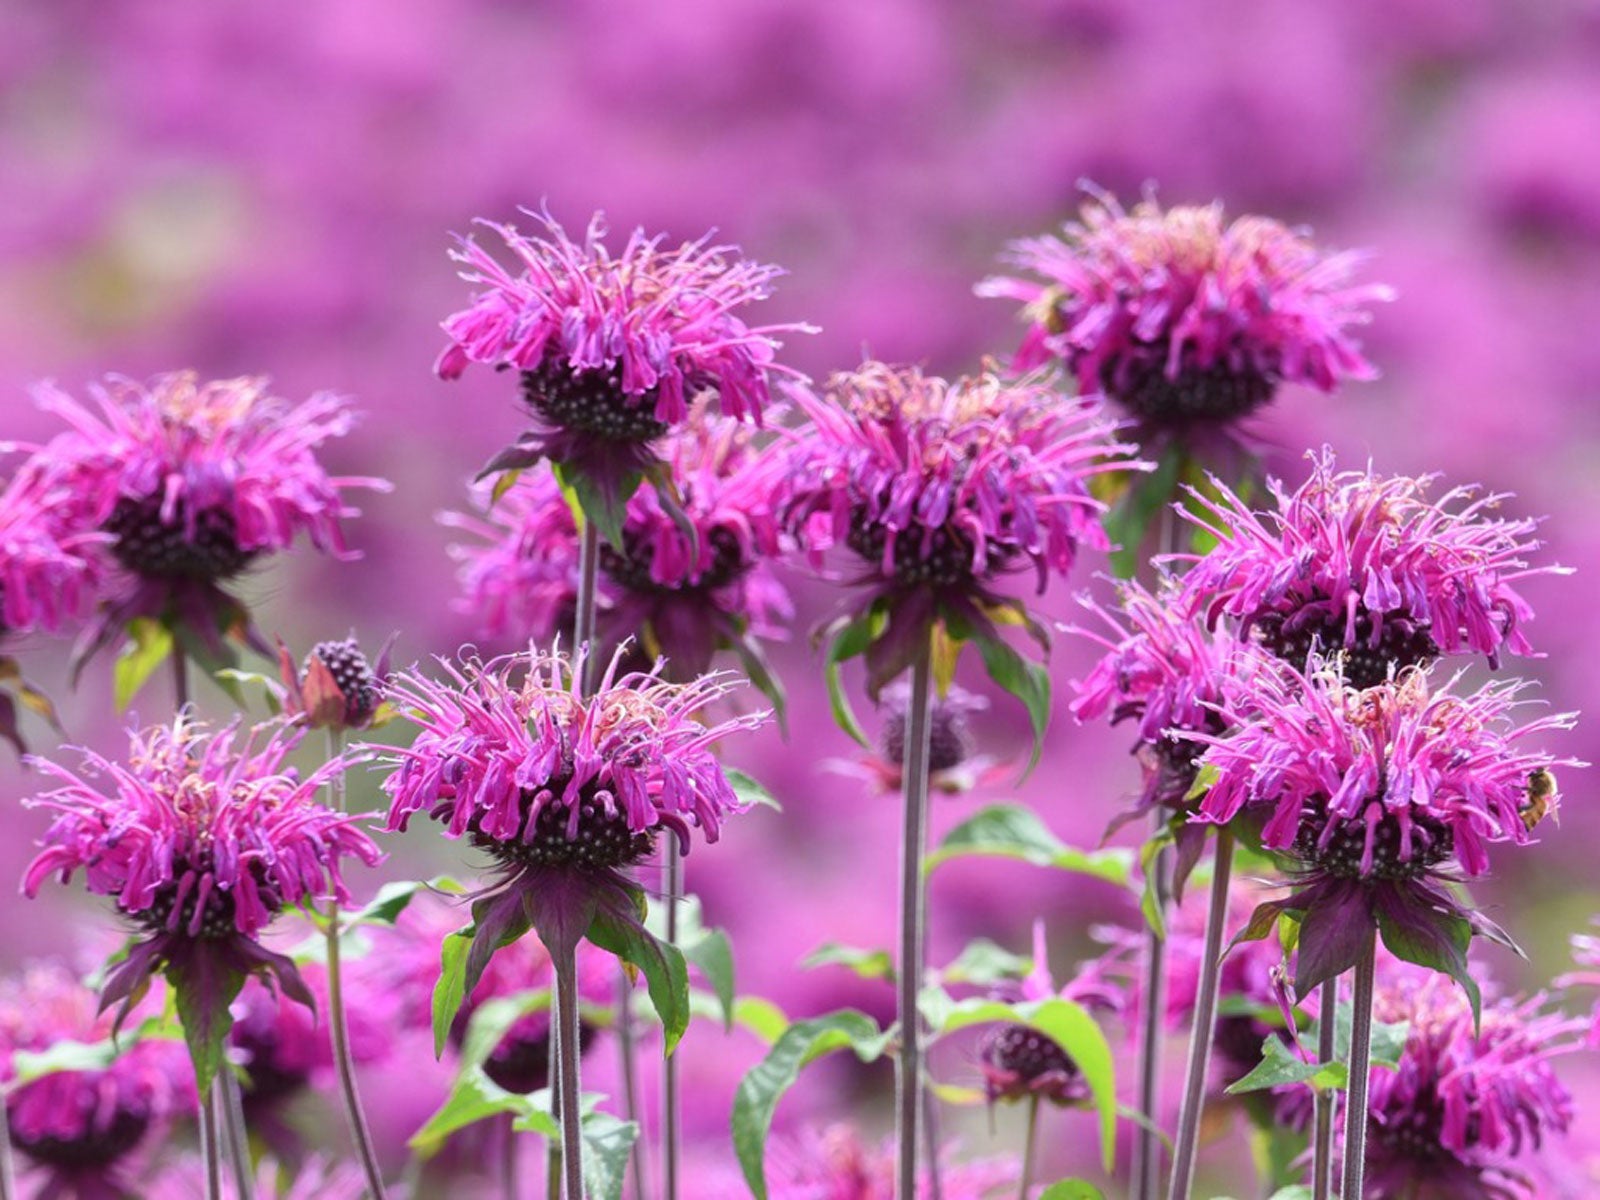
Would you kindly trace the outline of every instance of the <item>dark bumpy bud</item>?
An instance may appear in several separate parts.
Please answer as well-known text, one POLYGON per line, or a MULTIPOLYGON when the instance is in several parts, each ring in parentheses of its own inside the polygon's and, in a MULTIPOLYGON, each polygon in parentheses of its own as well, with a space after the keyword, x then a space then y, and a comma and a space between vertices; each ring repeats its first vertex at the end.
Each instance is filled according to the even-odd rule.
POLYGON ((378 679, 355 639, 320 641, 313 648, 307 660, 308 667, 312 658, 320 661, 327 668, 344 699, 344 725, 355 729, 370 722, 378 707, 381 698, 378 679))
POLYGON ((607 370, 574 371, 559 359, 547 358, 537 369, 521 373, 523 396, 530 407, 553 425, 609 441, 639 443, 654 441, 666 434, 668 426, 654 417, 658 400, 654 391, 635 396, 622 392, 619 366, 607 370))
POLYGON ((1346 644, 1346 616, 1320 603, 1290 616, 1276 613, 1263 615, 1255 624, 1263 647, 1298 669, 1304 667, 1311 652, 1340 653, 1346 682, 1353 688, 1364 689, 1380 685, 1390 677, 1391 668, 1397 674, 1406 667, 1427 665, 1441 653, 1426 627, 1399 615, 1386 618, 1376 645, 1372 644, 1373 618, 1364 605, 1358 607, 1352 644, 1346 644))
MULTIPOLYGON (((586 793, 579 801, 580 814, 575 835, 568 837, 570 808, 552 800, 541 807, 530 834, 515 843, 478 836, 475 840, 480 847, 501 858, 525 866, 601 871, 634 865, 649 857, 655 847, 652 834, 631 832, 626 815, 620 810, 608 812, 601 802, 586 793)), ((553 784, 550 790, 559 796, 564 788, 553 784)), ((525 805, 532 798, 524 796, 525 805)))
POLYGON ((195 515, 193 534, 188 532, 186 514, 181 503, 169 522, 161 519, 162 498, 156 496, 140 499, 124 498, 119 500, 103 528, 115 538, 111 548, 114 557, 127 569, 145 578, 211 580, 225 579, 239 573, 256 555, 239 547, 234 516, 222 507, 205 508, 195 515))
POLYGON ((1035 1095, 1061 1104, 1079 1097, 1081 1080, 1079 1068, 1058 1044, 1042 1032, 1026 1025, 1002 1025, 986 1036, 980 1048, 980 1056, 986 1081, 985 1088, 990 1101, 1027 1098, 1035 1095))
MULTIPOLYGON (((973 703, 969 698, 954 695, 945 699, 934 699, 930 715, 930 741, 929 770, 935 774, 956 769, 973 756, 977 744, 967 717, 973 703)), ((904 765, 908 719, 906 694, 903 688, 886 694, 884 725, 881 732, 881 747, 884 758, 900 768, 904 765)))

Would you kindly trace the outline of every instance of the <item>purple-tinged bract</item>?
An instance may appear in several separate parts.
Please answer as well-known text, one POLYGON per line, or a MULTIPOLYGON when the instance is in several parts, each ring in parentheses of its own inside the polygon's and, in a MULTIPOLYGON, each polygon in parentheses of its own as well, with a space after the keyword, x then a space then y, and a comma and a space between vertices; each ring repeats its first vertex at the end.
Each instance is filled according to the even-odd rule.
POLYGON ((315 644, 298 669, 284 644, 278 646, 284 712, 316 728, 324 728, 337 733, 370 727, 381 718, 393 636, 381 648, 376 663, 370 663, 354 635, 341 639, 328 639, 315 644))
POLYGON ((1225 613, 1239 621, 1242 636, 1252 635, 1299 670, 1313 651, 1344 654, 1346 678, 1359 687, 1382 682, 1394 670, 1425 663, 1442 654, 1479 653, 1498 667, 1502 653, 1528 654, 1532 650, 1522 629, 1533 614, 1516 587, 1527 575, 1560 571, 1560 567, 1530 567, 1526 557, 1538 548, 1532 520, 1498 518, 1494 514, 1506 497, 1459 486, 1432 500, 1426 495, 1436 477, 1381 477, 1367 471, 1339 471, 1330 450, 1311 456, 1312 472, 1304 484, 1292 491, 1272 481, 1273 508, 1260 513, 1219 483, 1217 498, 1197 497, 1206 510, 1191 518, 1218 541, 1214 548, 1196 560, 1184 579, 1181 607, 1214 623, 1225 613))
POLYGON ((1110 197, 1094 197, 1060 235, 1018 241, 1008 256, 1028 277, 994 277, 978 287, 981 294, 1020 300, 1029 329, 1016 358, 1021 369, 1060 359, 1085 393, 1103 393, 1120 403, 1152 434, 1224 427, 1269 402, 1285 381, 1329 392, 1344 378, 1367 379, 1376 374, 1353 336, 1353 328, 1366 322, 1368 304, 1391 297, 1388 288, 1352 282, 1361 255, 1320 251, 1305 234, 1258 215, 1227 222, 1220 204, 1163 209, 1151 198, 1126 211, 1110 197))
POLYGON ((353 487, 388 489, 384 480, 330 475, 316 456, 325 441, 348 433, 355 418, 344 400, 324 392, 296 406, 273 396, 263 378, 202 382, 194 373, 180 372, 154 378, 147 386, 116 377, 90 389, 93 404, 82 403, 51 385, 38 389, 38 404, 69 425, 30 460, 30 467, 67 498, 70 518, 79 528, 106 532, 110 556, 131 581, 111 598, 85 643, 88 654, 108 643, 131 618, 144 617, 182 623, 209 647, 247 621, 239 605, 219 588, 264 556, 286 550, 301 532, 321 551, 348 557, 340 521, 357 514, 345 495, 353 487))
POLYGON ((1289 860, 1295 883, 1293 895, 1265 906, 1301 917, 1296 986, 1299 995, 1352 965, 1374 926, 1395 955, 1451 973, 1468 986, 1464 949, 1470 933, 1505 936, 1438 883, 1486 873, 1491 843, 1527 844, 1534 838, 1525 815, 1531 777, 1563 761, 1529 744, 1538 734, 1573 726, 1571 714, 1549 715, 1518 725, 1521 684, 1500 682, 1464 694, 1455 678, 1440 686, 1419 668, 1366 690, 1353 688, 1325 663, 1304 677, 1263 672, 1235 707, 1222 710, 1233 731, 1225 736, 1189 734, 1207 747, 1199 768, 1210 786, 1199 805, 1199 818, 1220 825, 1244 814, 1261 823, 1261 843, 1289 860))
MULTIPOLYGON (((24 878, 24 891, 32 897, 52 874, 65 883, 81 868, 90 892, 114 897, 118 910, 134 924, 137 942, 107 978, 101 1003, 127 1005, 154 972, 163 971, 179 992, 179 1009, 192 1044, 212 1021, 227 1024, 227 1007, 249 974, 270 975, 294 998, 311 1007, 313 998, 290 960, 261 946, 257 937, 284 909, 334 896, 349 901, 339 868, 342 857, 374 865, 382 856, 354 819, 319 804, 317 790, 349 763, 339 756, 304 778, 285 761, 303 734, 278 724, 242 730, 237 722, 212 733, 184 713, 171 723, 134 734, 126 763, 84 749, 81 773, 37 757, 30 760, 46 776, 62 784, 27 801, 57 814, 24 878)), ((207 1065, 197 1053, 197 1067, 205 1077, 207 1065)))
POLYGON ((193 1078, 182 1046, 167 1039, 124 1041, 119 1053, 102 1067, 55 1071, 16 1085, 15 1053, 45 1053, 67 1042, 97 1044, 111 1037, 111 1020, 97 1013, 95 994, 63 966, 41 963, 26 967, 19 975, 0 982, 0 1066, 8 1086, 6 1106, 12 1144, 49 1174, 51 1182, 41 1194, 111 1198, 138 1195, 122 1169, 170 1118, 194 1109, 193 1078))

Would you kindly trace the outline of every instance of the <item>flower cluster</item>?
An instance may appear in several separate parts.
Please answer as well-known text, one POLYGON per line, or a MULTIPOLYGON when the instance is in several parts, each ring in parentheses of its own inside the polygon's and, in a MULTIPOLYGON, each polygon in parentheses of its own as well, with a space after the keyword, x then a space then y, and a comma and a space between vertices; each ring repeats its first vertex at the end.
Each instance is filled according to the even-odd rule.
POLYGON ((20 634, 36 630, 57 630, 86 609, 99 585, 101 566, 94 546, 103 539, 91 532, 75 529, 63 518, 61 506, 66 495, 35 474, 25 472, 10 480, 0 492, 0 635, 20 634))
POLYGON ((1218 542, 1185 576, 1180 607, 1215 623, 1223 613, 1239 620, 1242 636, 1251 636, 1299 669, 1313 651, 1343 654, 1346 677, 1358 687, 1383 682, 1393 670, 1426 663, 1441 654, 1476 652, 1498 667, 1502 652, 1526 654, 1531 650, 1522 628, 1533 614, 1516 587, 1527 575, 1560 571, 1554 567, 1530 567, 1524 557, 1538 548, 1532 520, 1493 517, 1505 497, 1460 486, 1433 500, 1426 495, 1435 477, 1378 477, 1368 471, 1339 471, 1330 450, 1311 457, 1311 476, 1293 492, 1272 481, 1274 509, 1260 514, 1220 484, 1217 498, 1196 497, 1207 511, 1191 518, 1218 542))
MULTIPOLYGON (((892 1148, 867 1145, 856 1131, 841 1125, 822 1130, 808 1130, 796 1136, 775 1140, 767 1156, 768 1195, 774 1200, 890 1200, 895 1194, 895 1160, 892 1148)), ((1018 1174, 1015 1163, 998 1159, 954 1161, 943 1155, 936 1193, 948 1200, 982 1200, 1004 1187, 1016 1187, 1018 1174)), ((710 1200, 743 1200, 750 1192, 744 1181, 731 1179, 724 1183, 716 1179, 706 1193, 710 1200)), ((935 1184, 925 1172, 918 1177, 917 1200, 926 1200, 936 1194, 935 1184)))
POLYGON ((750 326, 739 310, 768 296, 779 269, 738 259, 734 250, 705 239, 670 249, 636 229, 617 256, 606 249, 604 219, 596 213, 579 244, 548 214, 532 214, 541 234, 528 237, 509 225, 483 223, 502 238, 516 263, 510 271, 469 237, 453 253, 469 283, 482 287, 469 307, 443 322, 450 344, 436 363, 442 378, 456 379, 471 362, 517 370, 537 427, 489 469, 521 468, 543 458, 575 467, 609 493, 620 491, 622 479, 656 461, 648 445, 687 419, 694 396, 710 391, 727 416, 759 420, 768 401, 779 333, 805 331, 802 325, 750 326))
POLYGON ((141 616, 181 622, 210 647, 238 621, 238 605, 221 594, 216 585, 239 574, 262 555, 285 550, 302 531, 319 550, 347 557, 340 521, 356 514, 343 493, 357 487, 388 489, 383 480, 330 475, 315 456, 324 441, 348 433, 354 418, 344 400, 323 392, 296 406, 271 395, 263 378, 203 382, 190 372, 160 376, 147 385, 116 378, 91 388, 92 406, 48 385, 38 391, 38 403, 69 426, 34 455, 27 468, 67 499, 69 519, 79 528, 107 533, 109 554, 135 581, 132 589, 112 599, 88 642, 90 653, 107 643, 129 619, 141 616))
POLYGON ((1422 670, 1411 669, 1393 681, 1360 690, 1325 665, 1303 677, 1262 672, 1249 694, 1249 711, 1221 710, 1235 730, 1229 735, 1186 734, 1206 747, 1200 766, 1212 779, 1199 807, 1200 818, 1221 825, 1244 813, 1261 823, 1262 844, 1287 856, 1295 876, 1296 892, 1274 906, 1305 915, 1300 937, 1296 989, 1301 994, 1353 964, 1361 930, 1377 927, 1392 950, 1409 958, 1425 952, 1432 963, 1467 978, 1452 924, 1466 922, 1478 932, 1495 933, 1493 926, 1430 881, 1484 874, 1491 842, 1524 844, 1533 839, 1526 812, 1530 779, 1563 761, 1526 743, 1538 733, 1572 727, 1571 714, 1547 715, 1521 725, 1514 721, 1523 685, 1500 683, 1461 695, 1457 679, 1439 686, 1422 670))
POLYGON ((62 1195, 122 1195, 114 1183, 120 1166, 170 1118, 193 1110, 195 1095, 186 1056, 180 1044, 159 1038, 128 1043, 102 1067, 54 1071, 16 1085, 15 1053, 42 1053, 72 1042, 90 1045, 102 1042, 111 1035, 111 1020, 98 1014, 94 993, 63 966, 42 963, 29 966, 18 975, 0 982, 0 1067, 9 1086, 5 1102, 12 1142, 30 1159, 47 1169, 62 1195))
POLYGON ((1301 233, 1267 218, 1248 216, 1227 223, 1220 204, 1164 210, 1151 198, 1126 211, 1108 196, 1089 199, 1062 234, 1020 241, 1011 248, 1010 260, 1031 277, 996 277, 979 286, 979 293, 1021 301, 1029 328, 1016 362, 1023 370, 1059 358, 1084 390, 1115 398, 1153 432, 1232 422, 1269 402, 1284 381, 1330 392, 1342 378, 1366 379, 1376 374, 1352 336, 1352 328, 1367 321, 1366 305, 1391 297, 1388 288, 1351 282, 1361 257, 1352 253, 1326 254, 1301 233))
MULTIPOLYGON (((347 901, 339 860, 349 857, 373 866, 382 856, 356 819, 326 808, 315 799, 320 786, 349 764, 338 756, 305 778, 285 762, 303 734, 278 724, 243 731, 237 722, 213 732, 183 713, 172 724, 134 733, 125 764, 84 749, 82 774, 43 759, 32 759, 39 771, 62 785, 27 802, 56 812, 41 850, 25 872, 24 891, 32 897, 51 874, 65 882, 81 868, 89 891, 111 897, 137 928, 138 941, 107 979, 101 1002, 129 1004, 154 972, 164 970, 190 1012, 227 1025, 227 1007, 249 974, 270 974, 294 998, 310 1007, 313 999, 291 961, 259 944, 258 935, 285 908, 331 896, 347 901)), ((206 1022, 185 1018, 192 1047, 206 1022)), ((203 1076, 216 1066, 214 1043, 205 1062, 196 1061, 203 1076)))

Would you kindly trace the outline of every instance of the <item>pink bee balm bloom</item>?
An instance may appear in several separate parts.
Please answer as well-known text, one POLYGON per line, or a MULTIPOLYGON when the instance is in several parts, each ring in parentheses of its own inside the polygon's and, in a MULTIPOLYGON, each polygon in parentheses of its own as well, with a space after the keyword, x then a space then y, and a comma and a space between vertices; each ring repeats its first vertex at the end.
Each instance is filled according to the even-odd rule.
MULTIPOLYGON (((820 1130, 808 1130, 796 1136, 773 1138, 766 1158, 767 1194, 774 1200, 893 1200, 895 1193, 895 1156, 892 1145, 876 1146, 866 1143, 856 1131, 842 1125, 820 1130)), ((938 1182, 938 1194, 946 1200, 984 1200, 1004 1188, 1016 1189, 1019 1172, 1016 1161, 1000 1158, 958 1161, 944 1154, 938 1182)), ((750 1194, 744 1182, 730 1177, 725 1182, 714 1177, 706 1192, 709 1200, 742 1200, 750 1194)), ((916 1200, 926 1200, 935 1194, 934 1182, 924 1173, 919 1177, 916 1200)))
POLYGON ((0 490, 0 635, 20 634, 36 630, 54 631, 82 613, 96 593, 101 572, 94 546, 103 539, 94 534, 73 528, 63 517, 62 507, 69 495, 26 469, 0 490))
POLYGON ((535 926, 557 957, 581 939, 598 905, 625 923, 638 920, 624 871, 652 854, 657 834, 667 832, 688 852, 692 828, 714 843, 726 816, 744 809, 712 747, 734 731, 758 728, 770 715, 762 711, 706 726, 696 716, 740 685, 723 673, 676 685, 652 673, 620 673, 620 649, 590 696, 578 687, 586 650, 575 661, 533 650, 483 663, 441 664, 445 677, 438 681, 410 671, 395 677, 390 696, 420 732, 410 747, 386 751, 394 769, 382 785, 390 796, 389 829, 404 830, 415 813, 426 810, 452 839, 465 837, 495 860, 503 877, 474 907, 476 937, 466 971, 465 995, 470 995, 495 948, 535 926))
POLYGON ((98 1015, 95 994, 65 968, 54 964, 34 964, 0 983, 0 1068, 8 1086, 5 1102, 12 1143, 48 1173, 50 1181, 39 1194, 114 1198, 138 1195, 123 1176, 130 1160, 159 1133, 169 1118, 191 1111, 196 1103, 192 1077, 182 1045, 163 1039, 124 1042, 119 1053, 101 1068, 56 1071, 17 1085, 14 1054, 46 1052, 66 1042, 93 1044, 108 1040, 113 1030, 110 1018, 98 1015))
POLYGON ((1164 210, 1151 198, 1126 211, 1110 196, 1090 198, 1061 234, 1014 242, 1009 257, 1028 277, 995 277, 979 285, 979 294, 1021 301, 1029 328, 1016 360, 1022 370, 1059 358, 1085 391, 1103 393, 1121 404, 1153 433, 1189 431, 1229 424, 1268 403, 1284 381, 1331 392, 1342 378, 1368 379, 1376 375, 1351 333, 1368 320, 1367 305, 1393 296, 1387 287, 1351 283, 1362 255, 1322 252, 1304 234, 1265 217, 1247 216, 1228 223, 1220 204, 1164 210))
POLYGON ((1267 648, 1299 669, 1313 650, 1344 655, 1346 677, 1359 687, 1381 682, 1395 669, 1427 662, 1442 653, 1480 652, 1496 667, 1503 651, 1530 653, 1523 627, 1533 614, 1515 586, 1528 575, 1561 571, 1556 566, 1530 567, 1526 557, 1539 548, 1532 519, 1501 519, 1492 515, 1507 497, 1460 486, 1431 501, 1426 495, 1436 477, 1378 477, 1367 471, 1338 471, 1332 453, 1325 449, 1312 460, 1312 475, 1294 492, 1272 480, 1273 509, 1258 514, 1222 484, 1217 499, 1198 497, 1207 511, 1192 519, 1218 541, 1213 550, 1197 558, 1184 580, 1181 607, 1215 624, 1224 613, 1238 619, 1243 636, 1255 635, 1267 648))
POLYGON ((515 264, 509 270, 469 237, 452 253, 466 281, 481 288, 469 307, 443 322, 450 344, 438 359, 437 372, 445 379, 457 378, 470 362, 517 370, 537 427, 489 467, 494 470, 527 466, 542 457, 575 467, 614 493, 627 475, 643 470, 656 460, 648 445, 687 419, 694 396, 711 391, 724 415, 758 420, 767 404, 779 333, 808 331, 805 325, 750 326, 740 310, 768 297, 779 269, 742 260, 732 247, 711 244, 709 237, 671 249, 636 229, 616 256, 604 245, 605 221, 596 213, 580 245, 550 215, 528 212, 540 226, 540 235, 526 236, 510 225, 479 222, 502 238, 515 264))
POLYGON ((344 400, 324 392, 295 407, 269 393, 264 378, 203 382, 190 372, 159 376, 146 386, 116 377, 91 389, 92 407, 49 385, 38 389, 37 403, 70 426, 41 449, 29 465, 69 498, 75 524, 109 534, 109 554, 134 582, 111 601, 85 643, 89 654, 109 642, 132 617, 177 618, 209 646, 220 646, 220 632, 237 624, 243 610, 218 587, 267 554, 284 551, 302 531, 320 551, 348 557, 340 522, 357 514, 343 494, 356 486, 388 490, 385 480, 329 475, 315 455, 325 441, 347 434, 355 419, 344 400))
MULTIPOLYGON (((620 545, 600 548, 600 636, 613 646, 632 636, 669 654, 668 670, 675 679, 703 674, 719 646, 737 650, 748 662, 760 653, 750 639, 784 637, 794 606, 768 565, 783 547, 770 502, 780 458, 756 450, 745 427, 697 408, 687 424, 666 439, 660 448, 682 500, 678 513, 669 512, 653 489, 637 491, 628 501, 620 545)), ((458 608, 479 617, 487 633, 545 642, 570 623, 577 587, 578 532, 571 508, 554 478, 542 473, 521 478, 480 518, 446 514, 446 522, 484 538, 483 544, 454 546, 465 595, 458 608)))
POLYGON ((1367 1195, 1379 1200, 1530 1200, 1547 1194, 1539 1185, 1541 1148, 1568 1129, 1574 1114, 1574 1099, 1555 1071, 1556 1059, 1584 1047, 1584 1023, 1552 1009, 1545 995, 1500 1001, 1484 1009, 1480 1028, 1467 998, 1432 977, 1401 970, 1380 981, 1373 1008, 1376 1021, 1407 1024, 1406 1041, 1396 1069, 1373 1072, 1369 1109, 1367 1195))
MULTIPOLYGON (((349 762, 338 756, 304 778, 285 761, 304 734, 279 724, 243 730, 237 722, 213 732, 182 713, 170 724, 134 734, 125 764, 84 749, 81 775, 40 757, 29 759, 43 774, 63 784, 26 802, 57 814, 24 878, 24 892, 31 897, 52 874, 65 883, 81 868, 90 892, 115 897, 117 907, 138 928, 137 942, 107 978, 101 1003, 127 1006, 154 972, 162 970, 177 989, 191 1042, 205 1034, 201 1020, 228 1022, 227 1007, 250 974, 270 975, 294 998, 310 1008, 313 999, 290 959, 259 944, 259 934, 286 908, 335 896, 342 902, 350 900, 339 870, 343 856, 373 865, 383 857, 354 819, 317 803, 317 791, 349 762)), ((207 1065, 196 1055, 204 1086, 207 1065)))
POLYGON ((1376 927, 1393 953, 1453 973, 1470 987, 1462 945, 1469 932, 1505 936, 1434 881, 1484 875, 1491 843, 1527 844, 1534 839, 1524 815, 1531 776, 1564 761, 1526 744, 1542 732, 1573 727, 1573 714, 1548 715, 1522 725, 1513 721, 1524 685, 1501 682, 1461 695, 1457 677, 1439 686, 1420 668, 1364 691, 1353 687, 1325 666, 1306 677, 1260 672, 1245 698, 1221 711, 1234 733, 1186 735, 1207 746, 1199 768, 1212 781, 1199 807, 1199 819, 1224 824, 1246 811, 1262 822, 1261 843, 1288 859, 1296 883, 1293 895, 1264 907, 1300 916, 1296 991, 1303 996, 1325 979, 1353 966, 1367 932, 1376 927))
POLYGON ((815 559, 834 547, 848 548, 859 565, 858 581, 870 589, 869 605, 887 607, 890 629, 867 653, 873 694, 904 666, 908 647, 924 644, 930 623, 942 619, 993 631, 986 609, 1000 601, 990 590, 1006 573, 1032 565, 1042 591, 1050 576, 1069 572, 1082 545, 1103 550, 1108 544, 1099 519, 1105 507, 1088 489, 1093 474, 1137 466, 1115 457, 1123 452, 1096 401, 1062 398, 1043 374, 1009 380, 990 373, 951 382, 909 368, 870 362, 851 373, 834 375, 820 395, 797 387, 794 396, 812 425, 795 436, 789 466, 777 489, 778 510, 786 528, 815 559))

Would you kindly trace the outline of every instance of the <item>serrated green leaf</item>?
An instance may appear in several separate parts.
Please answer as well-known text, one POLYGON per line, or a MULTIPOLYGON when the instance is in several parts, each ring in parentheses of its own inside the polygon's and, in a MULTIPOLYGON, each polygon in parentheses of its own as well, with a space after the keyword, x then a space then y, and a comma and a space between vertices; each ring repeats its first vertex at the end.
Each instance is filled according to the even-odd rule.
POLYGON ((1141 870, 1140 907, 1147 926, 1159 940, 1166 938, 1167 880, 1171 872, 1168 862, 1164 857, 1173 844, 1173 837, 1169 829, 1163 828, 1160 832, 1145 841, 1140 848, 1139 857, 1141 870))
POLYGON ((155 671, 172 654, 175 644, 171 630, 163 623, 149 617, 136 617, 129 621, 127 628, 128 638, 117 658, 113 669, 114 701, 117 712, 126 711, 132 699, 155 671))
POLYGON ((1060 998, 1010 1004, 994 1000, 970 999, 950 1004, 935 1023, 927 1005, 922 1008, 935 1036, 944 1036, 970 1026, 999 1022, 1028 1025, 1049 1037, 1074 1061, 1089 1088, 1100 1126, 1102 1161, 1109 1172, 1114 1159, 1117 1114, 1114 1059, 1107 1039, 1087 1010, 1077 1003, 1060 998))
MULTIPOLYGON (((478 1067, 460 1072, 442 1104, 410 1139, 407 1145, 421 1158, 426 1159, 437 1153, 450 1135, 490 1117, 514 1111, 527 1118, 526 1098, 516 1096, 495 1085, 478 1067)), ((554 1128, 554 1122, 549 1120, 549 1128, 554 1128)))
POLYGON ((800 964, 803 969, 813 969, 826 966, 841 966, 850 970, 863 979, 874 980, 893 980, 894 972, 892 958, 886 950, 861 948, 830 941, 823 944, 804 958, 800 964))
POLYGON ((999 635, 979 633, 974 639, 988 675, 995 684, 1022 701, 1029 715, 1033 738, 1033 749, 1024 775, 1029 774, 1039 761, 1051 714, 1051 681, 1048 672, 1038 664, 1027 661, 999 635))
POLYGON ((1344 1087, 1348 1077, 1348 1069, 1343 1062, 1324 1063, 1303 1061, 1280 1037, 1274 1035, 1264 1039, 1262 1060, 1248 1074, 1226 1088, 1227 1094, 1241 1094, 1307 1082, 1319 1089, 1344 1087))
POLYGON ((1088 875, 1125 888, 1131 887, 1131 855, 1127 850, 1115 849, 1087 852, 1070 846, 1055 836, 1031 810, 1014 804, 987 807, 954 828, 927 857, 923 868, 926 874, 945 862, 965 856, 1004 857, 1018 859, 1037 865, 1088 875))
POLYGON ((587 1194, 595 1200, 621 1200, 630 1159, 639 1131, 638 1124, 599 1110, 586 1114, 581 1121, 583 1145, 583 1177, 587 1194))
POLYGON ((742 803, 754 806, 763 806, 781 812, 782 806, 765 786, 745 772, 735 768, 724 768, 724 774, 735 795, 742 803))
POLYGON ((1037 1200, 1105 1200, 1104 1194, 1095 1184, 1079 1179, 1069 1179, 1059 1181, 1051 1185, 1039 1196, 1037 1200))
POLYGON ((225 1043, 233 1022, 230 1006, 242 989, 246 976, 217 954, 197 951, 167 965, 166 975, 174 995, 176 1010, 195 1073, 198 1092, 203 1099, 226 1061, 225 1043))
POLYGON ((550 988, 529 990, 483 1002, 474 1008, 461 1044, 460 1059, 463 1069, 470 1069, 484 1064, 520 1019, 531 1013, 550 1010, 551 1004, 550 988))
POLYGON ((632 471, 621 479, 614 492, 601 487, 589 474, 567 464, 551 463, 558 481, 583 518, 593 522, 604 540, 615 549, 623 550, 623 528, 626 521, 628 502, 644 481, 644 474, 632 471))
POLYGON ((735 971, 731 945, 726 933, 721 929, 702 930, 694 938, 682 940, 680 947, 687 961, 697 967, 711 987, 722 1011, 725 1031, 731 1031, 734 1023, 735 985, 735 971))
POLYGON ((880 1031, 874 1019, 856 1010, 844 1010, 791 1024, 777 1040, 765 1058, 743 1078, 736 1093, 731 1121, 734 1146, 746 1181, 757 1200, 768 1200, 764 1162, 765 1143, 777 1104, 798 1078, 803 1066, 823 1055, 850 1047, 863 1062, 871 1062, 882 1055, 892 1034, 880 1031))
POLYGON ((670 1056, 686 1031, 690 1017, 687 966, 684 954, 676 947, 656 937, 641 925, 603 910, 597 912, 586 933, 589 941, 639 969, 646 977, 647 991, 663 1029, 665 1054, 670 1056))
POLYGON ((441 945, 441 973, 432 995, 432 1023, 436 1057, 442 1057, 455 1019, 465 998, 465 979, 467 958, 472 943, 471 928, 446 935, 441 945))

